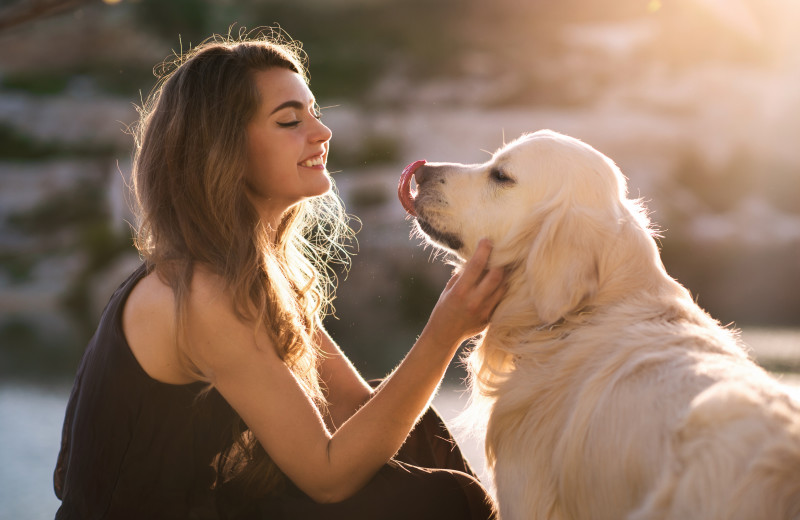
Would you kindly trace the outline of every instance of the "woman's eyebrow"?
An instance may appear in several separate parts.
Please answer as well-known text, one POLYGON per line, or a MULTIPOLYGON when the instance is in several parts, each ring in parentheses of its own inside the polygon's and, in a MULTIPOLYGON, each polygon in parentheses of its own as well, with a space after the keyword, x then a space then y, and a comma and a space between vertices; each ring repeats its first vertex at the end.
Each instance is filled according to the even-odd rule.
POLYGON ((299 101, 295 100, 291 100, 283 103, 276 107, 270 114, 271 115, 277 112, 286 108, 293 108, 299 110, 304 110, 306 105, 299 101))

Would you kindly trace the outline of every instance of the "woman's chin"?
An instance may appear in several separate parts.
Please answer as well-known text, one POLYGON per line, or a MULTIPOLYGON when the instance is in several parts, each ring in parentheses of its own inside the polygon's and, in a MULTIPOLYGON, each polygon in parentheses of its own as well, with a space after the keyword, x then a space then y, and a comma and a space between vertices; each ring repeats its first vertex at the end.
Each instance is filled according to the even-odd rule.
POLYGON ((320 187, 321 191, 316 196, 327 194, 332 188, 333 184, 329 173, 325 170, 321 179, 320 178, 321 183, 320 187))
POLYGON ((313 190, 314 194, 310 196, 314 197, 323 195, 331 191, 332 187, 332 182, 329 176, 326 174, 324 178, 320 180, 319 184, 315 186, 313 190))
POLYGON ((317 181, 312 185, 308 185, 305 193, 295 204, 311 199, 326 195, 331 192, 333 185, 329 177, 325 176, 324 180, 317 181))

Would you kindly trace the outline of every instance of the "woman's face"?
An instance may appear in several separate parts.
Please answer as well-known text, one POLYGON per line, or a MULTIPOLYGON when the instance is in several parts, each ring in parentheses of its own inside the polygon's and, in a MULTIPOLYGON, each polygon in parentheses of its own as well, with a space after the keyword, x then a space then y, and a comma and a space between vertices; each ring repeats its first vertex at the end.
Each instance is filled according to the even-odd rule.
POLYGON ((275 67, 270 69, 256 72, 253 77, 259 93, 260 105, 255 116, 247 126, 247 148, 249 169, 246 178, 249 197, 263 219, 275 227, 285 211, 295 204, 305 199, 326 193, 332 186, 326 170, 326 163, 331 132, 321 121, 314 97, 301 76, 287 69, 275 67))

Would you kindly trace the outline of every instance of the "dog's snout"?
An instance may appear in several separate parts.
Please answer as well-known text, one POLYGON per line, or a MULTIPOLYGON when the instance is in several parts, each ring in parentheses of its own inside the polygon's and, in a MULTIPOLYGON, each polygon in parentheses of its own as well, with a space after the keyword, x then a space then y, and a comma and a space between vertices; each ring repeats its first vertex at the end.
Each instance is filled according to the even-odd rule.
POLYGON ((425 183, 428 179, 430 175, 428 172, 428 168, 424 165, 416 170, 414 174, 415 181, 419 185, 425 183))
POLYGON ((430 165, 423 165, 415 171, 414 178, 418 186, 437 179, 443 183, 444 179, 443 170, 442 166, 430 165))

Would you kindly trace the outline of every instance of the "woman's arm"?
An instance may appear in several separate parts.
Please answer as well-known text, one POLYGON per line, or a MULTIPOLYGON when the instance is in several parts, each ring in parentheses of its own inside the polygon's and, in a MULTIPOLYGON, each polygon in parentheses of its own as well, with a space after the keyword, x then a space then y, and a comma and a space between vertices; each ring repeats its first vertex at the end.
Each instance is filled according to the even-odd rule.
POLYGON ((359 408, 371 397, 373 390, 364 380, 338 346, 320 325, 315 339, 323 352, 323 356, 319 364, 319 376, 323 384, 328 405, 328 410, 332 424, 328 424, 333 432, 337 429, 359 408))
POLYGON ((265 333, 254 337, 252 324, 241 323, 232 312, 230 302, 214 285, 201 279, 191 287, 188 330, 191 358, 244 420, 273 460, 296 485, 314 499, 321 502, 341 501, 355 493, 396 453, 430 400, 459 344, 465 339, 481 331, 502 294, 502 273, 498 270, 483 272, 490 250, 489 243, 483 242, 461 274, 453 277, 443 292, 424 330, 409 353, 368 402, 357 411, 334 433, 327 428, 321 414, 287 366, 282 361, 265 333))

